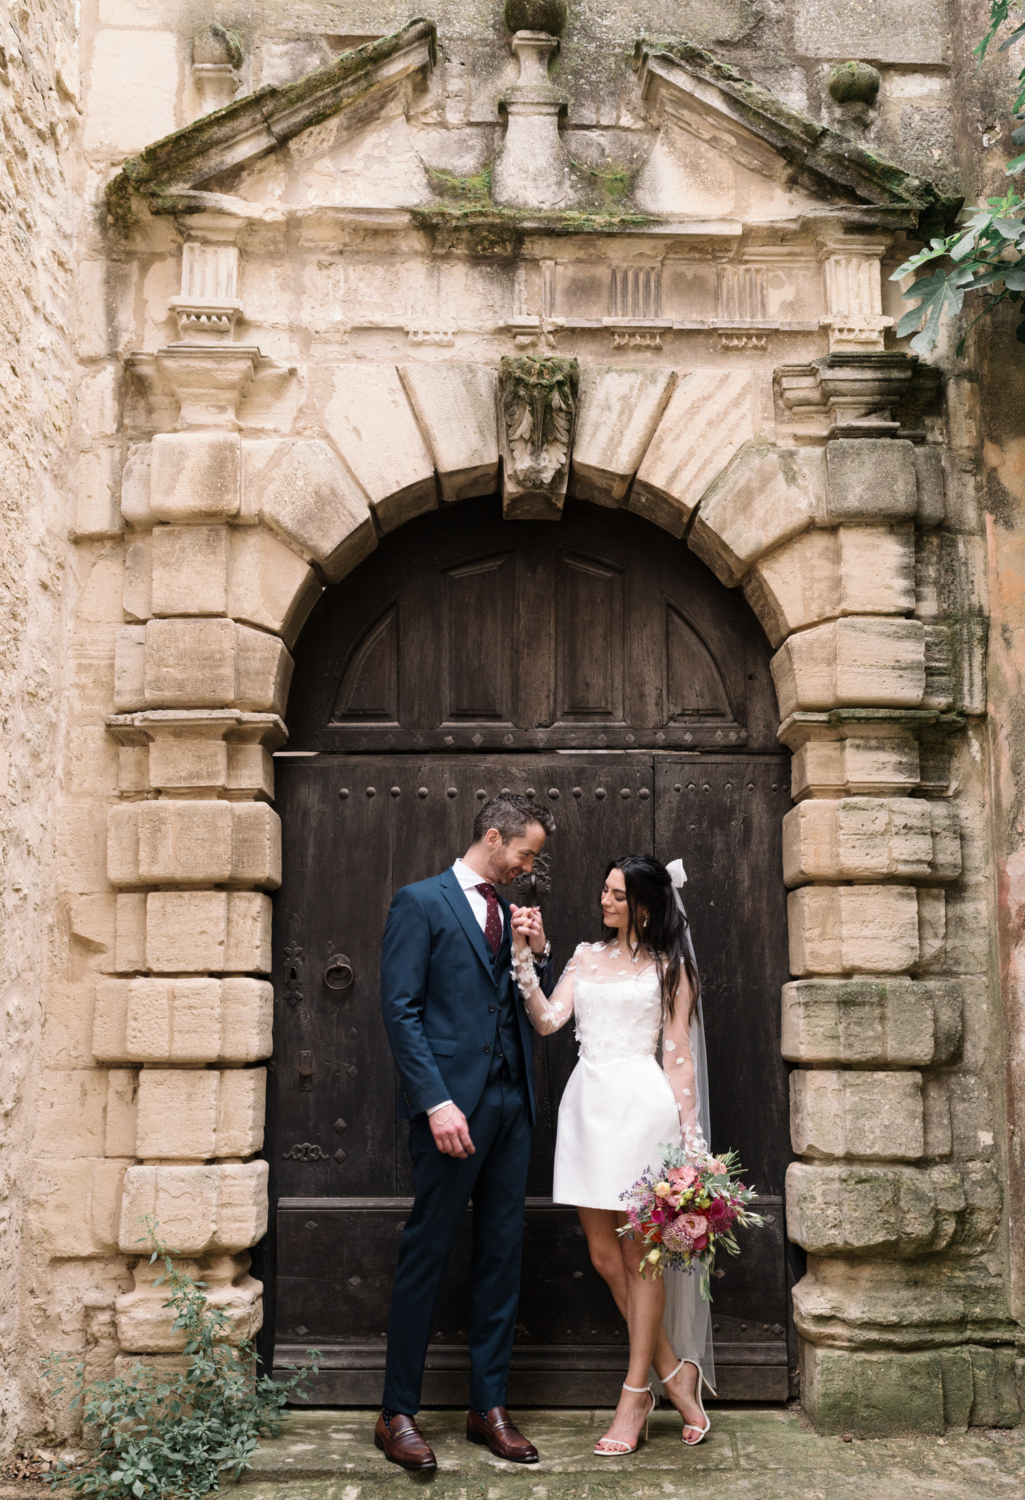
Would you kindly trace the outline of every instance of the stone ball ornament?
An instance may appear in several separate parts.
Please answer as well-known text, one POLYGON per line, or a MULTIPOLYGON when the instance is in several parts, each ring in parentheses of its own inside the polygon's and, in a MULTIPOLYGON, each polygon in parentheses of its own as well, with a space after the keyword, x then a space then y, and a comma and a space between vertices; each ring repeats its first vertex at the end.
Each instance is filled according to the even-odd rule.
POLYGON ((853 103, 874 104, 881 84, 881 74, 873 65, 862 61, 850 60, 838 64, 830 71, 827 82, 827 89, 832 99, 839 104, 853 103))
POLYGON ((506 0, 504 12, 505 22, 510 31, 514 33, 523 30, 542 32, 561 37, 567 23, 569 10, 568 0, 506 0))

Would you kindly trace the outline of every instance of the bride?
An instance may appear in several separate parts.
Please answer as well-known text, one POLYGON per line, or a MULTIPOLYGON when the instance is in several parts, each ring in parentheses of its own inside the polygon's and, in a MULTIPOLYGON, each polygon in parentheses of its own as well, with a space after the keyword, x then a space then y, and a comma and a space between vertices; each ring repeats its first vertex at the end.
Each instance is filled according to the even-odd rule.
POLYGON ((580 944, 549 1000, 538 986, 527 943, 538 918, 536 907, 512 909, 517 980, 535 1030, 547 1036, 562 1028, 575 1013, 580 1056, 560 1104, 554 1175, 554 1201, 576 1205, 594 1265, 607 1283, 627 1324, 630 1343, 628 1372, 612 1424, 593 1451, 603 1457, 633 1453, 657 1401, 648 1379, 651 1368, 683 1420, 682 1442, 695 1446, 711 1427, 701 1400, 702 1380, 714 1394, 709 1306, 701 1300, 697 1275, 675 1270, 657 1278, 640 1276, 639 1261, 647 1249, 638 1238, 616 1234, 627 1218, 619 1200, 648 1167, 660 1164, 662 1144, 706 1146, 708 1135, 706 1074, 697 970, 688 922, 678 891, 686 878, 679 860, 667 868, 649 855, 630 855, 610 864, 602 890, 603 941, 580 944), (662 1067, 655 1058, 661 1037, 662 1067))

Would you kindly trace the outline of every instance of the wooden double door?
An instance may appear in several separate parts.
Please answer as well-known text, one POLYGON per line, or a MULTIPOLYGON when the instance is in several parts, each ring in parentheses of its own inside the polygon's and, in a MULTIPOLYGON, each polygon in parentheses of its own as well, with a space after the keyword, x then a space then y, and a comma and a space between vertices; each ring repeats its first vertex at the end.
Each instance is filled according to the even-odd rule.
MULTIPOLYGON (((483 507, 458 507, 456 517, 428 517, 346 595, 326 596, 297 651, 290 754, 276 759, 276 804, 283 818, 283 884, 275 899, 275 1051, 269 1074, 267 1153, 271 1173, 272 1225, 256 1257, 266 1296, 264 1354, 282 1374, 318 1347, 322 1366, 307 1399, 314 1404, 374 1405, 381 1395, 390 1282, 411 1191, 405 1124, 396 1113, 397 1077, 380 1016, 379 948, 390 899, 398 887, 436 873, 467 847, 475 813, 485 798, 507 787, 550 806, 558 826, 535 866, 537 896, 559 965, 600 928, 599 891, 608 860, 637 851, 683 860, 689 876, 686 898, 703 979, 714 1147, 738 1149, 770 1220, 714 1283, 713 1324, 720 1396, 730 1399, 785 1400, 794 1363, 782 1194, 789 1153, 786 1072, 779 1045, 780 988, 787 976, 780 826, 788 804, 789 769, 763 725, 767 654, 745 609, 680 548, 675 586, 650 545, 667 550, 664 536, 631 517, 585 516, 587 537, 539 523, 516 530, 483 507), (510 589, 485 592, 515 619, 546 615, 548 687, 536 667, 526 686, 496 660, 491 621, 466 618, 457 637, 443 613, 446 578, 492 576, 506 569, 510 589), (668 702, 666 653, 687 640, 671 619, 693 604, 695 576, 703 594, 682 621, 693 632, 702 701, 668 702), (648 664, 646 724, 630 727, 621 698, 605 706, 631 651, 648 664), (662 621, 662 638, 628 645, 623 628, 631 617, 631 557, 648 569, 641 593, 651 629, 662 621), (576 609, 560 616, 561 563, 549 556, 540 595, 535 562, 553 543, 569 551, 576 609), (490 671, 505 672, 505 702, 476 685, 465 663, 490 652, 490 671), (403 681, 403 633, 418 643, 418 677, 403 681), (439 719, 438 693, 462 694, 467 713, 439 719), (561 631, 591 632, 576 660, 561 631), (406 588, 422 599, 413 613, 406 588)), ((522 1293, 509 1391, 510 1404, 592 1405, 615 1401, 628 1337, 610 1295, 592 1268, 575 1211, 550 1201, 559 1100, 577 1056, 572 1028, 534 1043, 538 1107, 526 1203, 522 1293)), ((424 1388, 424 1404, 465 1404, 468 1394, 467 1297, 470 1216, 436 1314, 424 1388)), ((671 664, 679 683, 687 679, 685 652, 671 664)))

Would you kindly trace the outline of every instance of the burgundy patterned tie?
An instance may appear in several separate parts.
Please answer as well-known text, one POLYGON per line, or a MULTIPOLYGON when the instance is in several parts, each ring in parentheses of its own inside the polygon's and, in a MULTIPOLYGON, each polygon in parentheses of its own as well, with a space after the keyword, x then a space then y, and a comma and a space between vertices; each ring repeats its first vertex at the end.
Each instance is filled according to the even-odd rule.
POLYGON ((484 934, 494 955, 497 959, 502 940, 503 926, 500 906, 494 886, 488 882, 482 882, 474 887, 486 898, 487 912, 484 934))

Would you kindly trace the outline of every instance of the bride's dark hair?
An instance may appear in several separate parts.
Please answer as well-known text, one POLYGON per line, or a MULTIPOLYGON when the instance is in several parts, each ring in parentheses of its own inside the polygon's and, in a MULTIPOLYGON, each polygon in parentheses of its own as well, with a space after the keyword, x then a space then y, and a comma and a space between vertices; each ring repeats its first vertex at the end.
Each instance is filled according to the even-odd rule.
MULTIPOLYGON (((609 862, 605 872, 606 880, 613 869, 619 869, 623 874, 630 926, 625 940, 629 946, 629 930, 633 931, 653 955, 659 980, 664 1011, 668 1017, 673 1018, 676 995, 682 973, 686 973, 691 989, 691 1015, 700 993, 700 981, 688 935, 689 922, 676 905, 670 876, 664 865, 649 854, 627 855, 609 862), (647 924, 641 915, 641 911, 647 913, 647 924)), ((606 940, 616 936, 616 931, 603 925, 602 932, 606 940)))

